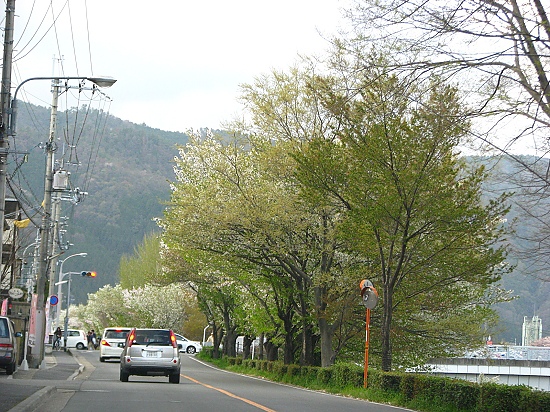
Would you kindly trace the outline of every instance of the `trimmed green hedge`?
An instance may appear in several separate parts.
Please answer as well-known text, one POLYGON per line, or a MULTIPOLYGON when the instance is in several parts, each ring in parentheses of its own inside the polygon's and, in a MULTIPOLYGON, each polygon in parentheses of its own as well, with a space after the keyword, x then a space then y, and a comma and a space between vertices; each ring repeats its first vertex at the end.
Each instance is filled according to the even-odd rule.
MULTIPOLYGON (((390 393, 399 394, 405 399, 409 401, 420 399, 435 403, 451 405, 461 412, 545 412, 550 411, 550 392, 534 390, 526 386, 513 386, 491 383, 480 384, 463 380, 440 377, 428 374, 414 373, 383 372, 378 370, 369 370, 368 379, 368 387, 390 393)), ((362 367, 355 364, 340 363, 327 368, 293 365, 286 365, 279 361, 274 362, 237 358, 228 358, 228 365, 235 365, 241 364, 247 368, 265 371, 273 373, 277 379, 288 381, 293 379, 321 384, 335 388, 358 387, 363 387, 364 372, 362 367)))

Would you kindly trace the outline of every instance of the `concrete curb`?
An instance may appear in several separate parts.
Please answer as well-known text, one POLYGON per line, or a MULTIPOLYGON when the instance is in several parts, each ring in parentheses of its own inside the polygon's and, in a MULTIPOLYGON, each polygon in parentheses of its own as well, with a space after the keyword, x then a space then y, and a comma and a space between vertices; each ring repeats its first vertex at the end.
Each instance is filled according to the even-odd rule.
MULTIPOLYGON (((9 410, 8 412, 30 412, 34 411, 43 400, 50 396, 51 393, 57 389, 52 386, 46 386, 36 392, 28 397, 24 400, 9 410)), ((73 380, 80 374, 84 371, 85 365, 81 363, 81 360, 73 352, 69 351, 70 355, 78 362, 78 367, 75 371, 67 380, 73 380)), ((55 361, 51 363, 55 365, 55 361)))
POLYGON ((79 367, 72 375, 67 378, 67 380, 73 380, 80 374, 84 371, 85 367, 84 365, 79 363, 79 367))
POLYGON ((12 408, 7 412, 29 412, 33 411, 42 400, 47 398, 56 388, 48 386, 41 389, 36 392, 12 408))

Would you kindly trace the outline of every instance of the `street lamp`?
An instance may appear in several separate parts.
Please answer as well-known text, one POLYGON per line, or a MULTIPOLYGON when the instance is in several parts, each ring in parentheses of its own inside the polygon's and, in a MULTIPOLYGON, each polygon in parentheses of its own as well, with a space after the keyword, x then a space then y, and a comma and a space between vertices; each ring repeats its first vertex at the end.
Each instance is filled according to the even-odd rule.
MULTIPOLYGON (((63 271, 63 266, 65 262, 66 261, 71 258, 77 256, 86 257, 88 253, 85 252, 71 255, 64 259, 60 261, 60 265, 58 281, 56 284, 58 287, 57 293, 60 303, 62 300, 62 283, 61 283, 65 275, 63 271)), ((55 325, 59 327, 60 308, 56 310, 56 314, 55 325)), ((68 296, 70 296, 70 288, 68 291, 68 296)), ((70 280, 69 282, 69 288, 70 286, 70 280)), ((67 310, 68 308, 68 303, 67 305, 67 310)), ((67 329, 66 327, 65 330, 67 329)))
MULTIPOLYGON (((64 77, 34 77, 26 79, 19 84, 15 90, 11 102, 11 108, 8 121, 8 136, 15 136, 16 134, 17 101, 17 94, 23 85, 30 81, 39 80, 49 80, 53 82, 54 90, 54 99, 56 98, 55 95, 59 95, 59 82, 62 80, 88 80, 95 84, 97 87, 104 88, 110 88, 117 80, 111 77, 64 77)), ((56 102, 55 106, 57 106, 56 102)))
POLYGON ((370 338, 370 312, 376 305, 378 301, 378 293, 374 286, 372 282, 368 280, 362 280, 359 285, 361 293, 362 303, 366 310, 366 337, 365 344, 364 367, 364 388, 368 387, 367 386, 368 368, 368 354, 370 338))
MULTIPOLYGON (((107 77, 63 77, 32 77, 21 82, 15 90, 9 111, 7 126, 7 136, 15 136, 16 132, 17 98, 17 94, 23 85, 32 80, 51 80, 53 88, 49 138, 46 148, 47 155, 46 162, 44 199, 42 217, 40 229, 39 268, 37 274, 37 306, 35 319, 37 344, 33 349, 33 361, 39 367, 44 359, 45 320, 45 288, 48 265, 49 230, 48 226, 51 216, 51 206, 53 183, 53 155, 55 148, 54 142, 56 130, 57 104, 60 93, 60 80, 89 80, 99 87, 109 87, 115 83, 115 79, 107 77)), ((0 206, 5 200, 2 195, 1 183, 5 180, 5 170, 0 166, 0 206)))
POLYGON ((63 277, 68 274, 69 278, 70 279, 61 281, 55 283, 56 286, 61 287, 62 284, 68 283, 67 297, 66 300, 67 300, 66 305, 66 313, 64 321, 64 350, 65 352, 67 348, 68 330, 69 315, 70 295, 70 291, 72 276, 74 274, 78 274, 81 272, 66 272, 63 277))

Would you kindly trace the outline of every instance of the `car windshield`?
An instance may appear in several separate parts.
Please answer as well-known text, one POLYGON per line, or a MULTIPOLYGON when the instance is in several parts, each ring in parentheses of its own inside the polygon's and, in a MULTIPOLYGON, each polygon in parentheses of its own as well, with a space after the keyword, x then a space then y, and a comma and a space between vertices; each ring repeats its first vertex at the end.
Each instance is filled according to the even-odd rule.
POLYGON ((136 345, 148 345, 171 346, 172 344, 170 338, 170 332, 167 330, 158 331, 160 330, 143 330, 141 331, 136 331, 136 333, 133 344, 136 345))
POLYGON ((128 332, 129 331, 124 331, 108 330, 110 331, 106 331, 104 338, 107 339, 126 339, 128 332))

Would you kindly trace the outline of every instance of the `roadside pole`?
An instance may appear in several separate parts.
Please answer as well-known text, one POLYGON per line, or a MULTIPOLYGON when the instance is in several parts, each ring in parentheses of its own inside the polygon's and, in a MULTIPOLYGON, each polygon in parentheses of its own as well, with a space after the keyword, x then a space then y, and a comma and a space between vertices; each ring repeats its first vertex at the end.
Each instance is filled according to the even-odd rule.
POLYGON ((6 13, 4 35, 3 68, 2 66, 2 81, 0 93, 1 122, 0 127, 0 228, 2 228, 2 234, 0 244, 0 270, 2 266, 3 246, 3 232, 5 209, 6 187, 7 165, 8 143, 7 137, 8 133, 7 127, 9 123, 11 95, 11 81, 14 25, 15 5, 15 0, 7 0, 6 5, 6 13))

